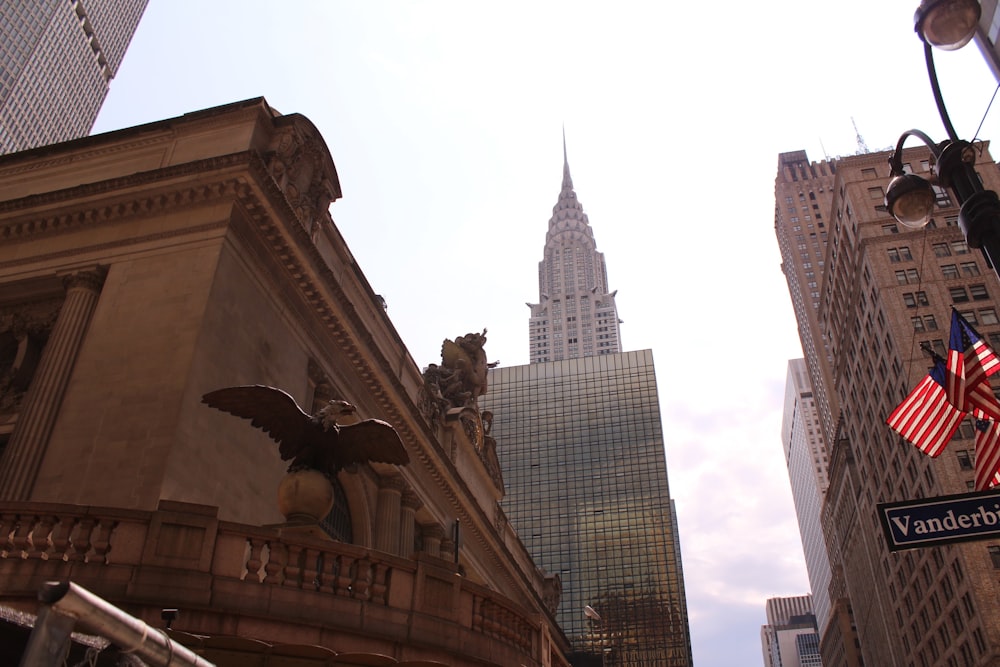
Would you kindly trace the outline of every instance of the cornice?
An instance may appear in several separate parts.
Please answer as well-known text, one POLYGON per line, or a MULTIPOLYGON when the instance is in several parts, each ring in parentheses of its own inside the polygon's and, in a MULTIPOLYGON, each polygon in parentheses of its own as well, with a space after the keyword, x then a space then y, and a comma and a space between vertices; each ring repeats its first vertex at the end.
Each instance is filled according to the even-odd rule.
MULTIPOLYGON (((220 171, 245 166, 251 161, 252 152, 245 151, 147 171, 101 181, 0 202, 0 218, 16 216, 17 211, 57 206, 81 199, 87 199, 160 183, 166 183, 175 178, 220 171)), ((123 199, 112 204, 105 203, 87 208, 77 208, 70 213, 28 217, 0 222, 0 238, 11 238, 21 234, 40 233, 88 222, 100 222, 137 214, 155 214, 168 207, 173 209, 179 206, 196 203, 219 195, 220 181, 206 184, 193 184, 170 193, 160 193, 142 198, 123 199)))
POLYGON ((191 128, 231 127, 235 122, 256 117, 262 119, 273 118, 275 114, 262 96, 185 114, 181 116, 76 139, 0 156, 0 178, 11 175, 41 170, 70 164, 96 156, 112 155, 162 143, 175 138, 184 132, 178 132, 179 127, 191 128))
MULTIPOLYGON (((173 134, 165 128, 154 133, 127 141, 99 146, 66 154, 60 150, 59 155, 45 159, 34 159, 22 161, 16 161, 7 167, 0 163, 0 179, 16 175, 47 170, 89 160, 93 158, 136 151, 149 146, 164 144, 173 138, 173 134)), ((26 154, 25 158, 32 157, 26 154)))

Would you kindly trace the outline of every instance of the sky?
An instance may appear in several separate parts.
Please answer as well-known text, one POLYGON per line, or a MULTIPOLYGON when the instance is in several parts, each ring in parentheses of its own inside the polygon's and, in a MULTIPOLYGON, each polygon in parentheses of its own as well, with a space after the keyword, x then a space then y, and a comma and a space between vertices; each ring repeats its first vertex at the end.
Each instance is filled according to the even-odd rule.
MULTIPOLYGON (((767 597, 802 595, 809 590, 781 443, 781 416, 787 360, 802 356, 774 233, 774 184, 778 153, 805 149, 812 161, 855 154, 862 139, 872 151, 892 147, 902 132, 915 127, 944 140, 912 18, 917 2, 854 0, 821 3, 798 0, 692 2, 532 2, 285 0, 151 0, 93 131, 105 132, 262 95, 279 112, 305 114, 325 137, 339 174, 344 196, 330 208, 335 222, 419 367, 439 361, 441 341, 488 327, 487 356, 507 366, 528 363, 528 307, 538 299, 537 267, 562 178, 563 130, 574 185, 606 260, 610 289, 617 290, 623 347, 654 350, 671 489, 677 508, 695 665, 702 667, 761 664, 760 631, 767 597)), ((936 57, 945 99, 959 135, 973 138, 997 86, 976 47, 971 45, 936 57)), ((1000 137, 1000 111, 989 112, 978 137, 1000 137)))

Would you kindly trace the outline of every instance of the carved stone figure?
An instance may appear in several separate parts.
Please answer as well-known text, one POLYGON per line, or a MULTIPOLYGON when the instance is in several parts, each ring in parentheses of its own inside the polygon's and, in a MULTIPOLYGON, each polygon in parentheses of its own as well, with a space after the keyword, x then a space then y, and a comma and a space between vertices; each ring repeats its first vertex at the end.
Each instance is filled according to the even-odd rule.
POLYGON ((486 329, 481 333, 471 333, 458 337, 453 341, 447 338, 442 345, 442 361, 440 365, 432 364, 424 371, 425 391, 430 402, 433 406, 428 417, 432 418, 436 414, 444 414, 453 409, 470 407, 475 409, 478 404, 477 398, 487 392, 487 371, 492 365, 487 362, 484 347, 486 340, 486 329))

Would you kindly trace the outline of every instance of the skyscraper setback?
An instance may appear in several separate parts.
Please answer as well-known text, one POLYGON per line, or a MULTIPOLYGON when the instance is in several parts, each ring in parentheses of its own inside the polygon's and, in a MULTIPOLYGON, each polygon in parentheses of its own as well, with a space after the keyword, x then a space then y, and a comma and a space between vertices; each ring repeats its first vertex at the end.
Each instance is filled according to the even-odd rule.
POLYGON ((0 3, 0 154, 21 150, 81 137, 89 133, 147 4, 145 0, 8 0, 0 3))
POLYGON ((529 324, 530 362, 534 363, 570 359, 621 352, 618 314, 615 300, 616 292, 609 292, 607 274, 603 253, 597 251, 593 232, 574 189, 569 167, 564 136, 563 144, 564 160, 562 187, 549 224, 544 250, 544 257, 539 266, 539 303, 527 305, 532 309, 529 324))
POLYGON ((531 364, 496 368, 489 373, 489 392, 480 399, 483 408, 493 414, 492 430, 507 491, 501 505, 537 564, 560 578, 563 593, 556 618, 572 644, 573 666, 690 667, 692 658, 676 513, 670 495, 652 350, 621 352, 615 294, 608 291, 604 256, 597 251, 591 227, 573 188, 564 142, 563 182, 546 237, 544 258, 539 267, 540 303, 531 305, 531 364))
MULTIPOLYGON (((829 483, 821 515, 831 568, 829 620, 820 628, 823 665, 993 665, 1000 650, 1000 541, 990 540, 895 552, 888 551, 876 510, 878 503, 967 492, 972 489, 974 452, 973 425, 966 421, 942 456, 933 460, 891 432, 885 418, 925 374, 931 363, 922 346, 944 354, 951 306, 957 308, 996 347, 1000 341, 999 288, 992 268, 967 244, 958 225, 958 207, 943 188, 936 187, 937 205, 931 224, 916 231, 898 225, 882 205, 889 174, 886 151, 810 163, 804 151, 780 154, 775 189, 775 229, 809 373, 818 417, 827 446, 829 483), (852 656, 855 627, 861 657, 852 656)), ((988 189, 1000 189, 1000 174, 984 144, 976 154, 976 168, 988 189)), ((925 175, 932 167, 932 157, 926 149, 905 150, 906 170, 925 175)))

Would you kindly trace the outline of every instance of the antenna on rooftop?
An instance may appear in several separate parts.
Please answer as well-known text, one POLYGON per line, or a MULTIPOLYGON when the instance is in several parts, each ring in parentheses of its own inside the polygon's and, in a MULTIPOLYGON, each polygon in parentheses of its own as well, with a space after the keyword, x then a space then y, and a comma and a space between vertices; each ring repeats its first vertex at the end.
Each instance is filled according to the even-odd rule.
POLYGON ((858 149, 856 155, 871 153, 864 139, 860 133, 858 129, 855 121, 853 117, 851 117, 852 124, 855 130, 858 149))

